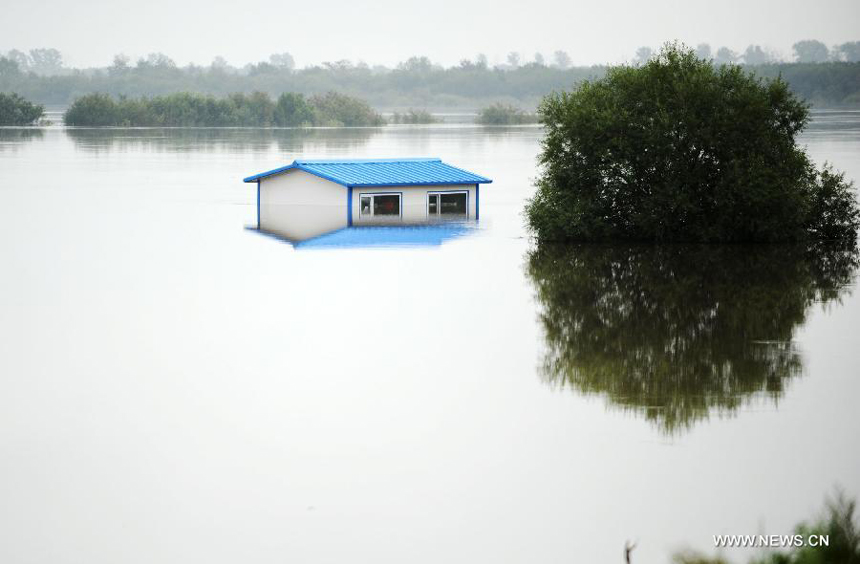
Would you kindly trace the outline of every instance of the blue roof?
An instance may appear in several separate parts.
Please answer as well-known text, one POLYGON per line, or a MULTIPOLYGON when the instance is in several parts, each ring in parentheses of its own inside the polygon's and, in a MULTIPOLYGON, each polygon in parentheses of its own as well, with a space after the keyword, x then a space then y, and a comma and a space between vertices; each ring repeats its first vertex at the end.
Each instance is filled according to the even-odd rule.
POLYGON ((244 178, 244 182, 253 182, 294 169, 299 169, 348 187, 423 185, 452 185, 489 183, 493 180, 484 177, 444 163, 438 158, 413 158, 411 159, 371 159, 295 160, 292 164, 244 178))

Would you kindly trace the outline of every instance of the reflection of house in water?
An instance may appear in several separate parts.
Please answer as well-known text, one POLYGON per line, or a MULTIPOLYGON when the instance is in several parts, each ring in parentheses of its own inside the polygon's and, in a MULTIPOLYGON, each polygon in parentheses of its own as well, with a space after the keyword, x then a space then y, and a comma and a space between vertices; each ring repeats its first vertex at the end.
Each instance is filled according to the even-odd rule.
POLYGON ((425 227, 439 222, 475 220, 479 218, 480 184, 491 183, 489 179, 449 165, 438 159, 315 160, 297 160, 287 166, 244 178, 245 182, 257 184, 257 216, 259 229, 293 241, 302 241, 348 227, 387 226, 388 230, 348 230, 349 236, 360 240, 385 235, 390 239, 443 239, 458 229, 452 226, 425 227), (424 229, 394 230, 393 226, 411 226, 425 225, 424 229))
POLYGON ((438 246, 450 240, 467 235, 476 229, 474 223, 460 222, 442 222, 437 224, 384 226, 383 225, 346 227, 308 238, 288 237, 271 230, 261 232, 292 244, 297 249, 370 248, 375 247, 391 248, 396 247, 421 247, 438 246))

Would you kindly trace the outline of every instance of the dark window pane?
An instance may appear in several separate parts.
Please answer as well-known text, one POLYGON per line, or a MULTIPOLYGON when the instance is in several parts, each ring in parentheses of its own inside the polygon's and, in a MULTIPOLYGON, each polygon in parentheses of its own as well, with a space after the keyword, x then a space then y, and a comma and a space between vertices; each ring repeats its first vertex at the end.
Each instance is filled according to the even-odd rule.
POLYGON ((438 195, 434 195, 430 194, 428 201, 428 211, 430 215, 436 215, 438 208, 438 195))
POLYGON ((361 202, 360 207, 360 215, 370 215, 371 211, 371 197, 361 197, 360 202, 361 202))
POLYGON ((440 194, 440 214, 448 216, 461 216, 465 217, 467 213, 467 193, 457 193, 455 194, 440 194))
POLYGON ((400 214, 400 195, 376 195, 374 198, 374 208, 373 212, 374 216, 396 216, 400 214))

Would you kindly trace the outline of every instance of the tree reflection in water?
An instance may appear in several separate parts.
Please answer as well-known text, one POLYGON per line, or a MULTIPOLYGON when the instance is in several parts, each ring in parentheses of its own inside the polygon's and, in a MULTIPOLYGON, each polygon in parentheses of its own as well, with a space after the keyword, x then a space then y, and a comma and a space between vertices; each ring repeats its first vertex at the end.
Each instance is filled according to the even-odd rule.
POLYGON ((752 398, 769 397, 776 403, 789 379, 803 374, 803 359, 791 341, 812 303, 839 301, 852 282, 859 262, 856 246, 598 246, 592 245, 540 246, 527 256, 527 272, 535 287, 547 346, 541 376, 552 385, 607 397, 610 405, 641 414, 666 434, 678 433, 713 414, 730 415, 752 398))

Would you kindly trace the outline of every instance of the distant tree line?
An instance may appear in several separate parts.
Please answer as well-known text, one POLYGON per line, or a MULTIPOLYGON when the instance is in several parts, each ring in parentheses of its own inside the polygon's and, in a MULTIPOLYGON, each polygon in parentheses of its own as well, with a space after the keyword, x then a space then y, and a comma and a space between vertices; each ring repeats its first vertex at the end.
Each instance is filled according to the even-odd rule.
MULTIPOLYGON (((509 53, 504 63, 491 66, 484 55, 462 60, 458 65, 445 68, 424 57, 411 57, 392 68, 345 60, 334 61, 298 69, 290 53, 273 54, 267 61, 235 67, 219 56, 207 66, 189 65, 181 67, 163 53, 153 53, 134 62, 124 55, 117 55, 111 65, 102 68, 72 69, 64 67, 62 54, 54 49, 35 49, 27 53, 15 50, 0 56, 0 91, 14 91, 35 102, 43 104, 66 105, 83 94, 102 92, 115 96, 148 97, 183 92, 195 92, 223 97, 236 92, 264 92, 275 98, 283 92, 293 92, 309 96, 334 91, 366 100, 375 107, 396 108, 460 107, 479 108, 499 103, 525 108, 535 108, 543 96, 552 91, 567 90, 586 80, 599 79, 605 75, 606 66, 573 67, 569 53, 560 50, 548 57, 538 52, 528 59, 516 52, 509 53)), ((816 104, 832 106, 860 104, 860 40, 829 47, 818 41, 806 40, 794 44, 795 62, 788 63, 764 47, 752 44, 740 54, 724 46, 714 50, 707 44, 698 45, 697 56, 722 64, 754 65, 757 72, 769 77, 781 73, 794 91, 816 104)), ((640 66, 654 54, 650 47, 641 47, 630 62, 640 66)))
POLYGON ((255 92, 250 94, 233 93, 225 97, 183 92, 148 98, 113 97, 103 93, 87 94, 76 99, 64 114, 64 122, 71 126, 114 126, 187 127, 196 126, 219 127, 241 126, 252 127, 330 126, 373 126, 385 124, 385 120, 364 101, 333 92, 309 97, 295 93, 284 93, 274 100, 267 93, 255 92))
MULTIPOLYGON (((754 44, 749 45, 743 52, 736 52, 727 47, 723 46, 713 50, 709 43, 700 43, 695 50, 696 54, 699 58, 712 60, 717 64, 736 64, 755 65, 794 62, 801 63, 860 62, 860 41, 856 41, 835 45, 831 48, 819 40, 803 40, 795 43, 792 48, 793 56, 790 60, 786 60, 776 52, 760 45, 754 44)), ((643 64, 654 55, 654 51, 648 46, 643 46, 637 50, 633 60, 634 64, 643 64)))
POLYGON ((27 72, 42 76, 49 76, 68 73, 72 71, 64 67, 62 54, 57 49, 51 48, 37 48, 25 52, 15 49, 10 50, 6 53, 4 58, 13 63, 22 72, 27 72))
POLYGON ((497 101, 535 107, 542 96, 550 91, 570 87, 583 80, 603 76, 603 66, 569 68, 570 57, 561 51, 554 58, 553 66, 532 61, 514 68, 507 65, 489 67, 484 56, 462 61, 458 66, 443 69, 425 57, 412 57, 392 69, 343 60, 300 69, 295 68, 285 53, 268 61, 235 68, 219 57, 208 66, 178 66, 166 55, 154 53, 133 63, 125 56, 117 56, 109 67, 93 69, 65 69, 63 74, 48 76, 39 75, 11 58, 0 56, 0 90, 12 90, 43 104, 66 105, 82 94, 101 92, 117 96, 157 96, 180 92, 194 92, 222 96, 236 92, 264 92, 274 97, 284 92, 296 92, 308 96, 333 91, 364 99, 377 107, 397 108, 436 107, 480 107, 497 101))

